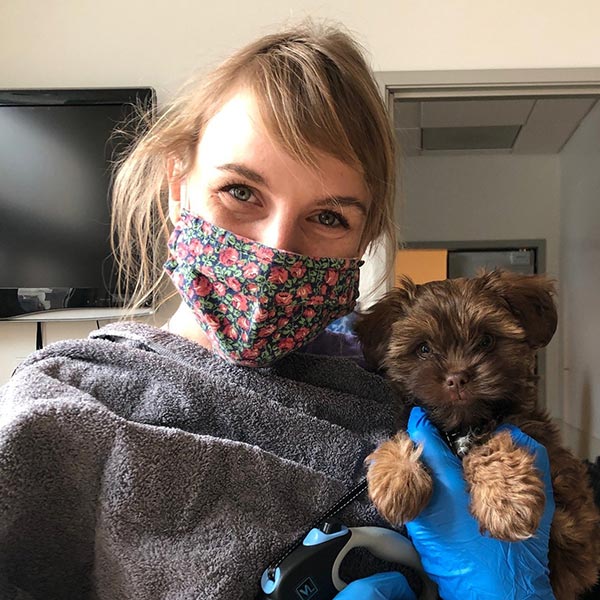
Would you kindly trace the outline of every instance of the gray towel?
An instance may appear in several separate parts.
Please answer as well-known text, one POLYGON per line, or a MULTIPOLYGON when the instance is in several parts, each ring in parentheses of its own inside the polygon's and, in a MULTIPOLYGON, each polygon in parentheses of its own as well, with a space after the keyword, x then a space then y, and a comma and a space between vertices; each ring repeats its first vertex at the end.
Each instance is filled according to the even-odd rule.
MULTIPOLYGON (((121 323, 101 328, 86 340, 60 341, 30 356, 0 391, 0 598, 45 599, 252 599, 257 595, 261 572, 325 510, 356 484, 363 472, 363 460, 376 443, 395 431, 395 399, 383 380, 346 360, 295 353, 269 368, 253 369, 230 365, 188 340, 143 324, 121 323), (156 351, 103 339, 115 335, 151 344, 156 351)), ((381 524, 365 494, 340 516, 348 526, 381 524)), ((357 563, 349 571, 359 573, 357 563)))

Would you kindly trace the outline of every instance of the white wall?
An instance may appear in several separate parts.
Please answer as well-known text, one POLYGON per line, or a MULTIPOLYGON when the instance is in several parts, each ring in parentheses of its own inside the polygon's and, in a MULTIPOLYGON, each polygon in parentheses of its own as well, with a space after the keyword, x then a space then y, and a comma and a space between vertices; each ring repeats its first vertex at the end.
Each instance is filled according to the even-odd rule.
POLYGON ((561 281, 561 310, 563 361, 562 413, 565 424, 564 432, 571 444, 583 456, 600 456, 600 196, 600 105, 597 105, 562 151, 560 157, 561 179, 561 248, 560 259, 561 281))
POLYGON ((558 276, 559 254, 559 160, 557 155, 483 155, 432 156, 410 157, 405 160, 404 194, 406 199, 398 211, 401 216, 401 236, 407 241, 458 241, 491 239, 525 239, 542 238, 547 240, 547 271, 558 276))
POLYGON ((254 0, 247 2, 228 0, 155 0, 3 0, 0 4, 0 86, 153 85, 166 93, 193 69, 202 68, 284 20, 312 15, 341 21, 357 34, 371 52, 375 70, 412 70, 571 67, 600 66, 599 24, 600 4, 595 0, 574 0, 567 2, 540 0, 376 0, 372 2, 361 0, 254 0))
MULTIPOLYGON (((155 86, 161 99, 167 97, 194 69, 205 69, 222 58, 232 49, 272 29, 286 19, 296 20, 309 15, 344 22, 369 50, 375 70, 411 70, 574 67, 600 66, 600 48, 597 25, 600 21, 600 4, 595 0, 574 0, 567 4, 542 0, 481 0, 477 3, 470 0, 383 0, 372 2, 339 0, 315 1, 255 0, 251 2, 194 0, 145 1, 139 0, 5 0, 0 2, 0 87, 155 86)), ((26 345, 33 347, 34 338, 28 325, 9 325, 0 323, 0 383, 4 380, 26 345)), ((54 324, 51 337, 84 335, 87 324, 67 326, 54 324)))
MULTIPOLYGON (((407 158, 405 162, 405 201, 398 211, 401 216, 401 236, 406 242, 546 239, 546 272, 559 280, 560 214, 560 172, 558 155, 538 156, 491 155, 426 156, 407 158)), ((560 417, 559 381, 559 335, 556 335, 546 350, 546 404, 553 416, 560 417)))

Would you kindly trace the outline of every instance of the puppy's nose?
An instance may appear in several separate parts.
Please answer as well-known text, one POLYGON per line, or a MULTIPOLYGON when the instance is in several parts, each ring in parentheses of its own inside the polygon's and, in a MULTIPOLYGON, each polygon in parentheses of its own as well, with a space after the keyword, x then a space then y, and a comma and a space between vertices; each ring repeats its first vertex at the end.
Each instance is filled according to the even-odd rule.
POLYGON ((462 372, 456 373, 451 374, 447 377, 446 382, 447 387, 453 389, 458 390, 465 386, 468 383, 469 379, 466 373, 462 372))

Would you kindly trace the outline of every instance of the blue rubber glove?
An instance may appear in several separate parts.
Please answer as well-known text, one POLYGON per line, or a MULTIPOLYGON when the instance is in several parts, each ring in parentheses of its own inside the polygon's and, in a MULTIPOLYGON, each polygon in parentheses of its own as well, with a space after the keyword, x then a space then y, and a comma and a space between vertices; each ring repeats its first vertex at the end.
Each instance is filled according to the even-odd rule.
POLYGON ((351 582, 346 588, 336 595, 334 600, 416 600, 416 596, 410 587, 406 579, 401 573, 395 572, 385 572, 351 582))
POLYGON ((508 429, 515 443, 534 454, 536 467, 543 473, 546 497, 545 509, 537 534, 528 540, 516 542, 503 542, 481 534, 477 523, 468 510, 469 500, 460 460, 452 453, 422 409, 413 407, 409 419, 408 432, 412 440, 424 447, 422 458, 431 470, 434 482, 432 498, 426 507, 415 520, 406 525, 413 543, 421 557, 424 569, 438 585, 440 596, 445 600, 550 600, 554 598, 550 584, 548 570, 548 548, 550 527, 554 511, 554 501, 546 449, 514 426, 502 426, 501 429, 508 429))

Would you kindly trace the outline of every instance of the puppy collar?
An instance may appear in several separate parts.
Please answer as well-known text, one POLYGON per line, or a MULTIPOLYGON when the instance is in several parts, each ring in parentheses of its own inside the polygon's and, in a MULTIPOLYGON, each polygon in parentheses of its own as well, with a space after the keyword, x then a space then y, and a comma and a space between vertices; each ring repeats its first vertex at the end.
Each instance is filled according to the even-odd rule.
POLYGON ((470 449, 476 440, 483 436, 485 430, 481 427, 471 427, 467 428, 460 428, 455 430, 443 432, 450 448, 458 457, 462 458, 470 449))

